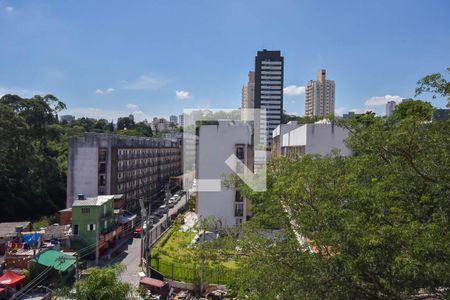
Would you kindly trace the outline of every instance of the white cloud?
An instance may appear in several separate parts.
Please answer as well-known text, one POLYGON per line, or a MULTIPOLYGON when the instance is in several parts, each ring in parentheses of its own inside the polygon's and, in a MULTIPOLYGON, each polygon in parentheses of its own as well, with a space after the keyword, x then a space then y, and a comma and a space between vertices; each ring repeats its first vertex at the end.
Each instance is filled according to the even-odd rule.
POLYGON ((152 90, 157 89, 167 84, 167 80, 166 79, 154 76, 145 75, 141 75, 135 82, 120 81, 125 84, 124 88, 126 89, 135 90, 152 90))
POLYGON ((347 108, 345 107, 339 107, 335 109, 335 115, 339 115, 340 116, 347 112, 347 108))
POLYGON ((14 10, 15 9, 11 6, 6 6, 5 9, 6 12, 13 12, 14 10))
POLYGON ((188 91, 180 90, 175 91, 177 99, 184 100, 189 98, 192 96, 190 96, 188 91))
POLYGON ((387 94, 388 95, 382 96, 376 96, 372 97, 365 101, 365 105, 368 106, 379 106, 384 105, 388 102, 390 101, 401 102, 402 98, 403 97, 397 96, 395 96, 387 94))
POLYGON ((103 95, 108 94, 114 91, 116 89, 112 88, 108 88, 103 90, 102 89, 98 89, 94 92, 97 94, 103 95))
POLYGON ((133 115, 136 122, 139 122, 144 120, 145 119, 149 120, 150 118, 146 113, 140 110, 136 110, 138 111, 133 111, 132 114, 133 115))
POLYGON ((303 86, 292 85, 285 87, 283 90, 284 95, 291 96, 301 95, 305 93, 305 87, 303 86))
POLYGON ((134 110, 140 109, 139 108, 139 106, 138 105, 129 103, 129 105, 128 103, 126 107, 129 109, 134 110))

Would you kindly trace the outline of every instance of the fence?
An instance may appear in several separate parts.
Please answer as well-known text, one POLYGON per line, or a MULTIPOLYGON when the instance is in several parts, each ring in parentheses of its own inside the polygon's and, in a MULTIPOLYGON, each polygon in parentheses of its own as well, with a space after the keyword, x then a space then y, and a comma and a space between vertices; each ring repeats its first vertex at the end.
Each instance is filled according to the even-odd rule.
POLYGON ((221 284, 227 284, 231 280, 234 271, 221 266, 211 266, 205 265, 202 269, 201 265, 193 265, 170 262, 165 261, 158 258, 153 258, 151 261, 151 266, 155 269, 161 273, 167 278, 174 280, 187 282, 194 283, 200 283, 201 279, 202 270, 203 268, 203 281, 208 283, 221 284))

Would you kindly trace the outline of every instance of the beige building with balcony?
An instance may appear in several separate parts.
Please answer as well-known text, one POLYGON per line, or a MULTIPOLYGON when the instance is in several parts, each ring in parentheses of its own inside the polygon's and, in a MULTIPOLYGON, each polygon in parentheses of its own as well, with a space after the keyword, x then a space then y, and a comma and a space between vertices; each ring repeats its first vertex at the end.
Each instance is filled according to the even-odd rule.
POLYGON ((309 81, 305 89, 305 116, 310 117, 316 116, 323 117, 327 116, 330 113, 334 113, 335 109, 335 84, 333 80, 326 80, 326 69, 320 69, 317 73, 317 79, 309 81))

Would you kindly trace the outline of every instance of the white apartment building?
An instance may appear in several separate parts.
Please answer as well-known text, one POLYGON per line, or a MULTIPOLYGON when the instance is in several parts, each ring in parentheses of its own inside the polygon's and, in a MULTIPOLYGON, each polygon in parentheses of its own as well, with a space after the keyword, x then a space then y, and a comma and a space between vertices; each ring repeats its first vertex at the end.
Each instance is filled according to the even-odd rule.
POLYGON ((317 123, 313 124, 306 124, 296 128, 294 126, 289 130, 282 130, 281 124, 273 133, 275 139, 279 140, 279 152, 273 154, 278 155, 289 156, 297 154, 301 155, 308 154, 313 154, 326 155, 330 154, 333 149, 339 150, 341 156, 351 156, 351 150, 346 146, 344 142, 348 135, 349 131, 345 128, 339 127, 331 123, 317 123))
POLYGON ((211 216, 219 220, 221 226, 225 227, 243 223, 251 214, 247 200, 240 196, 240 192, 231 187, 224 186, 223 181, 223 176, 227 174, 232 174, 233 170, 224 162, 233 154, 250 169, 253 170, 253 158, 252 129, 250 125, 245 123, 230 121, 218 121, 216 125, 202 125, 199 130, 199 138, 197 154, 197 183, 198 193, 196 207, 196 211, 200 218, 210 217, 211 216))
POLYGON ((397 105, 395 101, 390 101, 386 103, 386 116, 388 117, 392 115, 394 110, 396 106, 397 105))

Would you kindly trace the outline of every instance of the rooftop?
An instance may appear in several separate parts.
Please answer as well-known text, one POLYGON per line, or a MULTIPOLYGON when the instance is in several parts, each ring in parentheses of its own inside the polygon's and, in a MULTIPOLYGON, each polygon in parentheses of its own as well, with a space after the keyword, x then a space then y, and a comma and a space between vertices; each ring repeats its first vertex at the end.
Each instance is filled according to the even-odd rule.
POLYGON ((30 225, 30 222, 26 221, 24 222, 10 222, 0 223, 0 237, 14 236, 16 233, 16 227, 21 227, 25 229, 26 228, 30 225))
POLYGON ((61 225, 53 224, 55 225, 50 225, 45 229, 45 233, 44 235, 46 239, 62 239, 70 237, 71 233, 71 229, 70 225, 61 225))
POLYGON ((99 196, 93 197, 88 197, 84 200, 75 200, 72 205, 72 207, 83 206, 100 206, 109 201, 110 200, 114 199, 115 196, 113 195, 103 195, 99 196))
POLYGON ((75 264, 76 260, 74 256, 66 254, 65 253, 50 249, 39 253, 36 258, 32 260, 37 263, 48 267, 52 267, 59 271, 65 271, 75 264))

